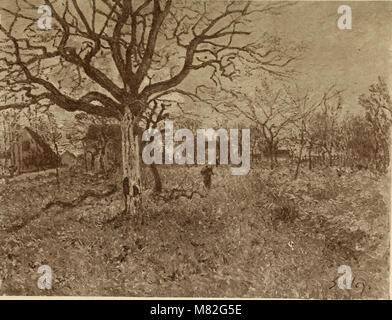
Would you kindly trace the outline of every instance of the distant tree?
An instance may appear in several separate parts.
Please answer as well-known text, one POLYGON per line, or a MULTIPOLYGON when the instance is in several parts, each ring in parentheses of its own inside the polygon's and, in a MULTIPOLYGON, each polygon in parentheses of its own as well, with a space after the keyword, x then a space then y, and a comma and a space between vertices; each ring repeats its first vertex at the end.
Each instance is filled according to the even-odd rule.
POLYGON ((84 139, 86 135, 88 129, 88 125, 85 120, 87 118, 87 114, 81 112, 79 113, 75 113, 72 127, 70 127, 68 132, 66 133, 65 137, 72 148, 83 151, 84 167, 86 172, 88 172, 87 153, 88 152, 86 143, 84 139))
POLYGON ((376 143, 371 124, 367 121, 365 117, 361 115, 348 115, 341 123, 341 128, 339 137, 340 145, 340 151, 344 157, 343 165, 353 167, 368 167, 373 161, 376 150, 375 149, 376 143))
POLYGON ((59 143, 62 136, 61 128, 60 128, 58 123, 53 113, 49 111, 49 108, 45 113, 48 119, 48 132, 47 139, 54 150, 57 158, 56 171, 57 182, 60 183, 59 176, 60 157, 59 150, 59 143))
POLYGON ((46 117, 43 111, 48 109, 47 108, 41 108, 41 109, 34 105, 23 110, 23 114, 27 120, 29 125, 31 129, 38 133, 39 129, 39 125, 42 120, 42 117, 46 117))
POLYGON ((331 166, 333 165, 334 159, 338 145, 339 120, 340 120, 342 108, 342 98, 341 91, 337 90, 333 86, 328 90, 331 94, 331 96, 324 95, 319 111, 314 116, 313 121, 315 137, 316 144, 321 153, 324 164, 331 166))
POLYGON ((292 88, 286 87, 285 103, 293 107, 293 111, 289 115, 291 120, 290 125, 290 138, 296 146, 297 155, 296 156, 296 168, 294 176, 296 180, 300 171, 304 149, 308 149, 309 170, 312 168, 312 151, 315 146, 325 146, 326 144, 325 139, 331 139, 322 131, 327 130, 326 126, 322 129, 319 126, 318 119, 324 119, 324 117, 320 117, 320 112, 325 113, 325 106, 329 104, 333 100, 340 96, 340 92, 334 89, 333 85, 325 91, 322 95, 312 94, 306 90, 303 94, 297 85, 292 88), (324 105, 324 109, 322 112, 321 110, 324 105))
POLYGON ((380 76, 377 83, 370 86, 368 95, 362 94, 359 98, 359 103, 365 110, 366 119, 371 125, 374 144, 373 152, 376 170, 384 171, 389 166, 389 151, 390 129, 392 121, 392 104, 388 89, 385 80, 380 76))
POLYGON ((285 131, 294 120, 293 116, 295 109, 291 103, 287 103, 288 98, 284 96, 288 94, 281 85, 271 81, 266 78, 261 78, 257 87, 253 95, 247 94, 240 92, 234 92, 236 99, 231 104, 226 103, 231 109, 237 111, 238 115, 244 117, 246 120, 251 122, 251 125, 262 138, 258 141, 265 155, 270 158, 270 167, 273 168, 276 162, 276 151, 278 150, 279 144, 285 136, 285 131))
MULTIPOLYGON (((117 133, 113 127, 118 125, 118 130, 121 130, 118 122, 114 119, 91 115, 83 112, 75 113, 73 126, 70 131, 66 136, 71 145, 79 149, 83 149, 86 163, 87 161, 87 154, 90 154, 91 163, 89 168, 93 169, 95 165, 95 159, 98 158, 99 167, 100 171, 105 173, 106 170, 104 162, 108 143, 113 139, 117 137, 117 133)), ((87 162, 86 166, 87 171, 87 162)))

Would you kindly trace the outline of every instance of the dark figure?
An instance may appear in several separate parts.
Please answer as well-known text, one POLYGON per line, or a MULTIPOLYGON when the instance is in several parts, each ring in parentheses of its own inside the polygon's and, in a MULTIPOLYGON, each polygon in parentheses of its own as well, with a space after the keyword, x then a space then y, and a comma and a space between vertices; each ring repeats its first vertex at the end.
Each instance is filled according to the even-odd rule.
POLYGON ((208 166, 206 166, 201 170, 201 174, 203 177, 204 186, 208 189, 212 188, 211 187, 211 183, 213 172, 213 168, 208 166))
POLYGON ((16 171, 16 167, 12 165, 9 167, 9 171, 11 178, 13 177, 16 171))
POLYGON ((126 176, 123 180, 123 190, 124 198, 125 212, 126 214, 128 209, 127 202, 127 197, 129 194, 129 178, 127 177, 126 176))

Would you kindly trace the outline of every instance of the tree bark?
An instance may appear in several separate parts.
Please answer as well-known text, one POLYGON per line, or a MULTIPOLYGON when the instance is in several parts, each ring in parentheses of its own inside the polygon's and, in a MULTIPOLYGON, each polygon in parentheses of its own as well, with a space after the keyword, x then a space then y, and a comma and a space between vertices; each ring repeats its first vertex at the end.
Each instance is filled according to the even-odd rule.
POLYGON ((304 133, 303 129, 304 125, 302 122, 302 127, 300 143, 300 149, 299 153, 298 160, 294 177, 294 179, 295 181, 298 177, 300 169, 302 159, 302 155, 304 144, 304 133))
POLYGON ((274 167, 274 154, 273 139, 269 144, 268 150, 269 149, 270 165, 270 167, 271 171, 274 167))
POLYGON ((158 193, 160 193, 162 190, 162 184, 160 176, 157 168, 155 164, 154 163, 150 165, 151 170, 154 178, 154 191, 158 193))
POLYGON ((122 140, 123 179, 123 189, 125 200, 125 213, 130 214, 137 220, 140 213, 141 205, 141 193, 142 189, 141 182, 141 159, 140 148, 141 140, 140 133, 138 129, 137 120, 131 113, 129 109, 125 113, 121 122, 122 140))
POLYGON ((56 160, 56 176, 57 184, 59 185, 60 183, 59 172, 60 158, 58 146, 56 139, 54 137, 53 142, 55 149, 57 159, 56 160))

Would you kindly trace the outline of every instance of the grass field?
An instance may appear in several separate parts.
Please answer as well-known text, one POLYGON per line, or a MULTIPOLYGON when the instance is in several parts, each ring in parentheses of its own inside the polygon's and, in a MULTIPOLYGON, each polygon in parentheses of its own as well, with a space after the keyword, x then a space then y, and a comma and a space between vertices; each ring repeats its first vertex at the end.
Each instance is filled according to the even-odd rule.
POLYGON ((357 298, 388 298, 389 281, 389 178, 376 176, 368 171, 346 173, 339 177, 334 168, 328 168, 304 171, 296 181, 292 181, 293 169, 282 165, 274 170, 254 169, 246 176, 231 176, 228 167, 215 168, 210 192, 204 189, 199 167, 187 168, 183 167, 161 170, 165 190, 159 198, 148 191, 143 195, 143 224, 137 228, 130 217, 121 214, 123 203, 121 189, 114 193, 114 185, 121 185, 115 178, 87 175, 78 175, 62 172, 60 187, 52 175, 44 177, 36 176, 0 185, 0 274, 2 295, 163 296, 212 297, 261 297, 350 299, 357 298), (37 288, 38 266, 47 264, 53 269, 52 289, 44 291, 37 288), (353 275, 352 290, 340 290, 336 284, 339 265, 350 265, 353 275), (65 207, 54 201, 71 201, 88 190, 109 195, 101 198, 87 197, 75 207, 65 207), (183 197, 174 193, 173 189, 186 190, 183 197))

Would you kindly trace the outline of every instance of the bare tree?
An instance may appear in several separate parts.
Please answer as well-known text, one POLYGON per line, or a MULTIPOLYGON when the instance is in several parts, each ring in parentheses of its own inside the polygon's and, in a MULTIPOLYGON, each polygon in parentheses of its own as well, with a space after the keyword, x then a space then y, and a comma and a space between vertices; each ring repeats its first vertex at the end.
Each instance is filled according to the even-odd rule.
POLYGON ((375 158, 377 146, 376 140, 372 126, 363 115, 359 114, 354 115, 348 115, 340 122, 338 138, 339 143, 338 145, 338 149, 342 156, 340 164, 344 167, 348 166, 352 168, 368 168, 369 166, 375 158))
POLYGON ((46 138, 49 143, 53 148, 55 152, 56 156, 56 175, 57 183, 60 184, 59 170, 60 162, 59 146, 59 142, 62 137, 62 133, 61 132, 58 124, 55 117, 52 112, 48 109, 47 109, 45 113, 47 117, 48 121, 47 120, 48 127, 47 136, 46 138))
POLYGON ((33 0, 21 0, 16 2, 14 9, 3 8, 3 22, 0 26, 0 31, 4 36, 1 41, 3 55, 0 60, 1 87, 6 93, 9 102, 1 106, 0 110, 11 108, 25 108, 33 104, 52 103, 68 111, 83 111, 87 113, 116 119, 121 122, 122 133, 123 175, 128 191, 127 212, 136 213, 141 201, 140 129, 139 125, 151 103, 181 89, 177 88, 193 71, 202 70, 213 79, 234 77, 238 71, 237 63, 247 64, 250 70, 256 67, 280 76, 282 70, 295 58, 286 54, 274 42, 269 46, 262 43, 244 43, 244 38, 251 33, 246 28, 247 22, 258 14, 279 14, 281 9, 291 4, 272 2, 265 3, 249 2, 212 2, 161 0, 121 0, 83 1, 71 0, 53 1, 45 0, 45 4, 51 7, 53 19, 52 30, 37 30, 37 10, 39 5, 33 0))
POLYGON ((308 91, 302 95, 301 95, 297 86, 295 93, 288 92, 287 97, 286 104, 293 106, 295 111, 291 115, 293 121, 289 124, 292 124, 291 129, 291 139, 299 149, 296 159, 296 168, 294 176, 294 180, 298 178, 302 161, 303 150, 306 145, 308 146, 309 166, 311 169, 311 152, 315 140, 310 127, 310 123, 312 122, 315 110, 320 106, 322 102, 315 101, 308 91))
POLYGON ((317 124, 316 124, 319 128, 319 144, 324 152, 328 155, 328 162, 329 166, 333 166, 333 155, 337 148, 338 142, 337 140, 339 127, 339 117, 341 113, 342 109, 342 97, 339 91, 335 91, 334 95, 328 99, 324 98, 322 102, 321 111, 318 115, 317 124))
POLYGON ((293 115, 295 108, 291 103, 287 103, 288 98, 283 96, 287 95, 282 85, 277 85, 269 80, 262 78, 259 86, 255 88, 255 94, 251 96, 243 93, 235 92, 237 98, 235 102, 229 105, 234 110, 236 110, 238 115, 243 117, 252 123, 261 137, 260 143, 264 146, 264 152, 270 159, 270 167, 273 168, 276 162, 276 153, 282 138, 282 134, 289 124, 294 121, 293 115))
POLYGON ((318 94, 312 94, 309 90, 302 94, 297 85, 294 90, 286 87, 286 98, 285 103, 294 107, 294 112, 291 114, 292 124, 291 138, 298 147, 298 152, 294 179, 298 179, 304 148, 308 149, 309 170, 312 168, 312 151, 315 146, 320 147, 326 147, 331 148, 336 145, 336 136, 331 128, 336 129, 338 125, 336 121, 335 113, 331 114, 334 116, 331 120, 328 116, 332 117, 327 108, 335 98, 340 104, 341 100, 340 97, 341 91, 335 89, 335 84, 326 90, 320 97, 318 94), (323 120, 324 127, 320 129, 320 119, 323 120), (330 140, 334 142, 325 142, 330 140))
POLYGON ((377 170, 385 170, 389 164, 389 140, 390 138, 389 133, 392 122, 392 102, 390 97, 388 88, 385 81, 382 77, 379 77, 377 83, 370 86, 368 95, 362 94, 359 99, 359 104, 365 109, 366 115, 366 119, 371 125, 373 129, 374 145, 374 157, 377 170))

